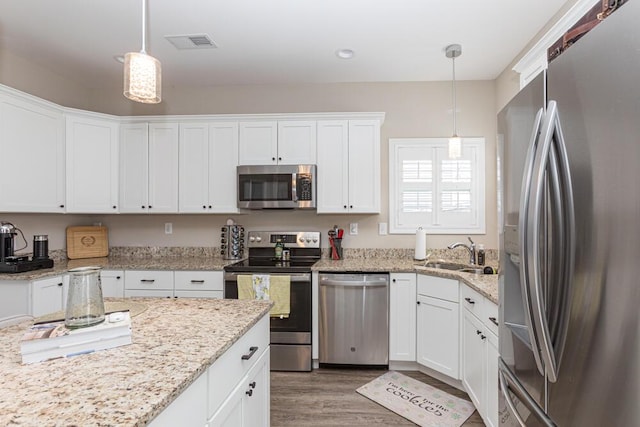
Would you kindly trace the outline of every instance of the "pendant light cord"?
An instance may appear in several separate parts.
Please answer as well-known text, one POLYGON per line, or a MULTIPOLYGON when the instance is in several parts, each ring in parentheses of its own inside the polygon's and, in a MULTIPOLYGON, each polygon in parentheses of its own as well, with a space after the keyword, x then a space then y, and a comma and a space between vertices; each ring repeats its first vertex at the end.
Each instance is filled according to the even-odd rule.
POLYGON ((142 46, 141 53, 147 54, 146 53, 146 0, 142 0, 142 46))
POLYGON ((456 114, 456 88, 455 65, 455 54, 452 58, 453 67, 452 94, 453 116, 453 137, 457 137, 456 114))

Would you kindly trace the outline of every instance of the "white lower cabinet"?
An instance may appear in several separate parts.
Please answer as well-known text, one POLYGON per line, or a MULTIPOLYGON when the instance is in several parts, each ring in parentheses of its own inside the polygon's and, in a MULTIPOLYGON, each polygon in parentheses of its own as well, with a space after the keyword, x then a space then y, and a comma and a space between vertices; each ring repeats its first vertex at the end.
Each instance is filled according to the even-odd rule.
POLYGON ((418 275, 417 306, 417 344, 416 355, 418 363, 455 379, 459 379, 459 325, 458 282, 454 280, 422 275, 418 275))
POLYGON ((391 273, 390 278, 389 316, 390 322, 389 341, 389 361, 416 361, 416 273, 391 273))
POLYGON ((174 271, 174 296, 180 298, 223 298, 223 271, 174 271))
POLYGON ((460 302, 463 307, 461 318, 462 322, 461 332, 462 340, 462 383, 486 425, 491 426, 498 426, 498 364, 497 305, 465 285, 462 284, 460 302))
POLYGON ((270 363, 269 340, 269 317, 267 314, 231 347, 227 350, 188 388, 149 424, 151 427, 180 426, 268 427, 270 422, 270 363))
POLYGON ((124 297, 173 297, 174 287, 174 271, 135 270, 126 270, 125 275, 124 297))
POLYGON ((31 283, 32 289, 32 310, 31 314, 36 317, 63 310, 66 304, 66 289, 63 276, 56 276, 49 278, 36 280, 31 283))
POLYGON ((499 426, 498 412, 499 414, 498 406, 499 394, 498 381, 498 360, 499 356, 498 337, 495 333, 487 331, 487 342, 486 351, 487 359, 486 363, 487 371, 487 376, 485 385, 486 401, 486 414, 485 421, 488 426, 495 427, 499 426))
POLYGON ((238 385, 229 397, 215 414, 209 421, 208 427, 252 427, 269 426, 269 418, 270 406, 269 402, 270 390, 270 376, 269 365, 270 355, 269 351, 265 351, 248 374, 238 385))
POLYGON ((102 270, 100 274, 103 297, 113 297, 120 298, 124 297, 124 271, 120 270, 102 270))

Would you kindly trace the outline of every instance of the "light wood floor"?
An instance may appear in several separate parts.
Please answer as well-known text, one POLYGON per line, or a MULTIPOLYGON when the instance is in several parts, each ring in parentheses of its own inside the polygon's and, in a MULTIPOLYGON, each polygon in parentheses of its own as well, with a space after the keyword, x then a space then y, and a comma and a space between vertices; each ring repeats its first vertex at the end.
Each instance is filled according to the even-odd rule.
MULTIPOLYGON (((308 373, 286 372, 271 372, 271 427, 292 426, 368 426, 372 425, 383 426, 416 426, 411 422, 405 419, 357 393, 356 389, 383 374, 383 370, 318 369, 308 373)), ((433 386, 460 398, 470 400, 467 394, 422 373, 411 371, 401 371, 406 375, 433 386)), ((476 410, 464 424, 465 427, 474 427, 485 426, 476 410)))

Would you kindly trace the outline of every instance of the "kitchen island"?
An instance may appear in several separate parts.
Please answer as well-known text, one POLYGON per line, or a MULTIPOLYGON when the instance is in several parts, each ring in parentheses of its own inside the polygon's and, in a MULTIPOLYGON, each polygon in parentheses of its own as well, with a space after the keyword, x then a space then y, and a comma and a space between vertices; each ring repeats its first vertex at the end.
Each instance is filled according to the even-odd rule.
MULTIPOLYGON (((232 346, 249 332, 261 342, 261 347, 268 347, 268 312, 272 304, 267 301, 244 301, 240 300, 135 298, 117 301, 132 301, 146 305, 147 310, 132 318, 133 345, 30 365, 22 365, 19 342, 22 335, 32 322, 26 322, 0 330, 0 425, 80 425, 84 426, 97 425, 140 426, 148 424, 166 408, 204 373, 208 374, 209 390, 216 380, 214 367, 227 360, 217 361, 233 350, 232 346), (256 333, 256 324, 265 326, 256 333)), ((224 384, 220 382, 214 388, 232 391, 236 384, 224 384)), ((212 408, 209 401, 202 411, 212 408)))

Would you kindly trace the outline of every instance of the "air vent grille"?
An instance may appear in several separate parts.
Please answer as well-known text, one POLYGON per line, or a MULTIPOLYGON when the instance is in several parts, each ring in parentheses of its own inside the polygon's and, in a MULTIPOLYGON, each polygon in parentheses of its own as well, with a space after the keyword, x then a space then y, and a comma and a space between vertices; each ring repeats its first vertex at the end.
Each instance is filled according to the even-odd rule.
POLYGON ((165 36, 165 40, 166 39, 175 46, 178 50, 189 49, 206 49, 217 48, 217 46, 211 39, 209 35, 205 34, 192 34, 190 35, 181 35, 165 36))

